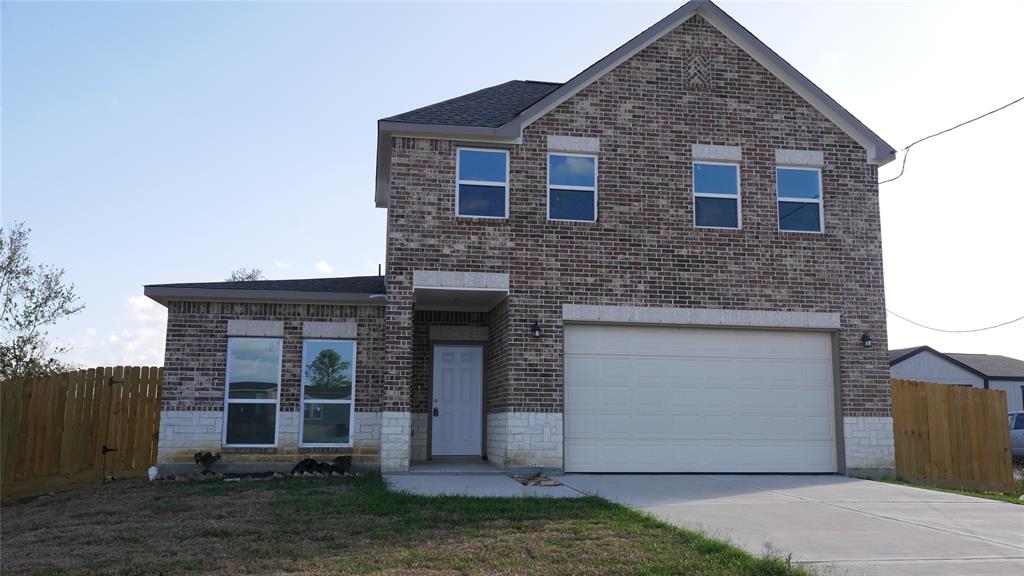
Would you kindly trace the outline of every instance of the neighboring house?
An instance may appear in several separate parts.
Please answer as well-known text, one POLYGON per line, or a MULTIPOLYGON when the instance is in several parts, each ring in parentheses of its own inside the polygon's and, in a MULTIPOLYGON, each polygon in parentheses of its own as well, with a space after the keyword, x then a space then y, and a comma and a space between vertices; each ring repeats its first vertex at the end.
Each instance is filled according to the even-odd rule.
POLYGON ((892 378, 1001 390, 1007 393, 1008 411, 1024 411, 1024 361, 1004 356, 980 354, 942 353, 927 346, 918 346, 890 351, 890 369, 892 378))
POLYGON ((352 452, 357 462, 395 472, 432 457, 481 456, 502 467, 617 472, 833 472, 894 466, 877 182, 877 168, 895 157, 891 147, 710 1, 693 0, 564 84, 515 80, 379 121, 376 204, 388 211, 386 277, 153 285, 145 293, 169 308, 159 461, 188 462, 197 449, 221 450, 225 462, 277 462, 352 452), (353 382, 328 393, 314 379, 353 382))

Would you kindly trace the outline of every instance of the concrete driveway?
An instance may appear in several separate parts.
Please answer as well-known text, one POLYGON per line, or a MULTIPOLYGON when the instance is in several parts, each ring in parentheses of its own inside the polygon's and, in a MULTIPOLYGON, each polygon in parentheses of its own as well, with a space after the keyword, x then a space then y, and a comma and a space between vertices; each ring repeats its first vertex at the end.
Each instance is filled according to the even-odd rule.
POLYGON ((578 491, 603 497, 648 512, 674 524, 724 539, 759 555, 770 548, 793 555, 794 560, 822 568, 822 573, 858 575, 964 575, 979 576, 1024 574, 1024 506, 837 476, 607 475, 568 474, 559 480, 578 491))

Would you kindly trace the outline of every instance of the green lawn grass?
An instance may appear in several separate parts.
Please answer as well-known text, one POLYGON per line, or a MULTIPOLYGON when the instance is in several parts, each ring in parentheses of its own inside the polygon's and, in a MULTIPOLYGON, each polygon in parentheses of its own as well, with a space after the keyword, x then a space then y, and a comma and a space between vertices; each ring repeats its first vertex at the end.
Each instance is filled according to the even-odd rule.
POLYGON ((1013 494, 1009 494, 943 487, 925 484, 921 484, 909 481, 903 478, 895 477, 897 478, 872 478, 872 480, 893 484, 909 486, 937 491, 981 498, 1006 502, 1019 505, 1024 505, 1024 500, 1020 499, 1024 492, 1024 480, 1017 480, 1015 483, 1015 490, 1013 494))
POLYGON ((649 516, 593 496, 577 499, 427 497, 389 491, 380 476, 337 479, 285 479, 262 482, 147 483, 118 482, 3 508, 3 574, 190 574, 198 572, 218 574, 315 574, 460 575, 467 574, 620 575, 799 575, 808 573, 777 557, 757 558, 722 542, 666 524, 649 516))

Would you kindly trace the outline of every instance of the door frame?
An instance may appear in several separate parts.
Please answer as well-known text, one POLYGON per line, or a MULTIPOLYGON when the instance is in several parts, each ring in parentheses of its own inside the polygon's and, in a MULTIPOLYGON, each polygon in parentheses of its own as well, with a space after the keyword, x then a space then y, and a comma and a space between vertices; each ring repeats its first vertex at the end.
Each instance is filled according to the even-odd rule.
MULTIPOLYGON (((427 411, 427 438, 426 442, 427 460, 429 461, 434 459, 432 442, 433 438, 433 421, 434 375, 434 360, 436 347, 480 348, 481 352, 481 435, 480 458, 486 458, 487 434, 487 377, 488 371, 487 356, 488 348, 485 342, 479 341, 448 341, 438 340, 430 342, 430 350, 428 366, 428 371, 430 375, 430 381, 427 411)), ((443 459, 448 456, 439 456, 443 459)))

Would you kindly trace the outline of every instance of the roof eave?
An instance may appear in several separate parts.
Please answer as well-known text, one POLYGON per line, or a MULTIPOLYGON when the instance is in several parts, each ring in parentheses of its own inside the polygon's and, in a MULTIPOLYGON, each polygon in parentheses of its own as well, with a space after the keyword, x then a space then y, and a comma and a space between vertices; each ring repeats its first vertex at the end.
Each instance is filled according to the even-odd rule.
POLYGON ((521 142, 521 130, 507 123, 500 127, 483 127, 409 123, 381 120, 378 123, 377 159, 375 189, 375 205, 379 208, 387 208, 389 204, 390 169, 392 148, 391 138, 405 136, 440 139, 461 139, 473 141, 515 144, 521 142))
POLYGON ((265 302, 318 303, 352 304, 368 306, 382 306, 386 304, 386 295, 382 293, 365 293, 287 290, 266 290, 174 287, 170 286, 144 286, 144 295, 165 306, 172 300, 205 301, 265 302))

